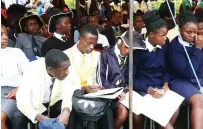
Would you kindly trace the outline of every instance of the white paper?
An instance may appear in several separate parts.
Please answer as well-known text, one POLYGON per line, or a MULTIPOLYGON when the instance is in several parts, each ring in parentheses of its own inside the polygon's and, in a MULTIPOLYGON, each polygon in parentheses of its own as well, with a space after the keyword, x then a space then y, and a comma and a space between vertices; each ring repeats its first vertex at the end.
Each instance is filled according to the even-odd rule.
MULTIPOLYGON (((139 106, 142 102, 143 101, 143 97, 136 92, 134 90, 132 93, 133 97, 132 98, 132 106, 133 104, 132 108, 132 112, 136 114, 136 115, 140 115, 142 113, 138 110, 140 110, 139 107, 139 106)), ((130 92, 126 93, 126 96, 124 100, 120 101, 120 103, 121 103, 128 108, 129 108, 129 93, 130 92)))
POLYGON ((142 114, 146 116, 160 124, 160 125, 165 127, 166 126, 173 115, 178 108, 180 106, 184 99, 185 98, 176 93, 170 90, 168 90, 164 95, 164 96, 158 99, 154 98, 150 95, 148 94, 143 97, 143 100, 140 107, 138 108, 140 109, 142 114))
POLYGON ((116 88, 108 89, 100 90, 94 93, 85 94, 84 96, 87 97, 101 98, 114 99, 118 97, 123 91, 123 89, 121 86, 120 88, 116 88))

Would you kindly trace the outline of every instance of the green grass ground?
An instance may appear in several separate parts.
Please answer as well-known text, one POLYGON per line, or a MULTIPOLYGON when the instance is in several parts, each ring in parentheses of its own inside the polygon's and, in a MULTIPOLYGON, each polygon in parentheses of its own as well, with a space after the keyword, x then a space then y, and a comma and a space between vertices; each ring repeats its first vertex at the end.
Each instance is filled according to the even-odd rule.
MULTIPOLYGON (((161 3, 162 3, 166 0, 156 0, 158 1, 154 1, 150 2, 152 3, 152 8, 154 9, 158 9, 160 7, 161 3)), ((66 3, 69 7, 71 9, 75 8, 75 0, 65 0, 66 3)), ((176 12, 178 15, 178 12, 180 5, 182 1, 183 0, 172 0, 173 2, 176 1, 176 12)))

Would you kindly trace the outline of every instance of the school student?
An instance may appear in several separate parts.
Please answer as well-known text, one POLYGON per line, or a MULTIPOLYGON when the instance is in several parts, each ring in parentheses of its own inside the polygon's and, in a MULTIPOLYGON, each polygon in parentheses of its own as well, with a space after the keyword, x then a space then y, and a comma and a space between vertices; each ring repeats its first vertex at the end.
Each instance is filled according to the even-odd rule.
POLYGON ((178 36, 173 40, 169 46, 169 55, 168 53, 169 58, 169 62, 171 78, 171 84, 170 88, 174 91, 181 95, 185 97, 184 104, 189 104, 191 107, 191 123, 192 129, 202 129, 203 127, 203 95, 201 91, 200 93, 200 87, 199 87, 196 79, 190 64, 185 52, 183 46, 185 46, 196 74, 201 86, 203 86, 203 49, 202 51, 203 45, 203 36, 199 34, 198 33, 198 26, 197 21, 195 17, 192 13, 185 11, 183 11, 179 16, 179 20, 180 34, 182 38, 178 36))
POLYGON ((1 128, 3 129, 7 129, 7 125, 6 124, 8 119, 11 121, 16 111, 18 110, 16 104, 16 93, 20 84, 21 83, 24 71, 28 63, 28 60, 25 55, 20 49, 16 48, 7 47, 8 43, 8 31, 4 25, 1 25, 1 128))
MULTIPOLYGON (((125 76, 128 74, 126 72, 128 71, 126 65, 127 60, 129 52, 129 31, 127 31, 124 36, 118 37, 118 41, 116 45, 114 47, 106 49, 107 50, 102 51, 98 65, 97 76, 97 80, 99 83, 101 85, 106 89, 121 87, 122 87, 126 88, 127 84, 127 80, 125 80, 125 76)), ((120 129, 121 127, 124 123, 128 116, 128 111, 125 106, 121 104, 117 101, 115 101, 113 109, 115 113, 114 118, 114 129, 120 129)), ((142 35, 134 31, 133 34, 134 39, 133 43, 133 47, 135 48, 138 41, 138 44, 145 44, 143 43, 142 42, 142 35)), ((125 97, 125 93, 127 92, 126 89, 117 99, 122 101, 125 97)))
POLYGON ((16 42, 16 46, 14 47, 20 48, 25 54, 27 58, 31 61, 37 59, 36 57, 41 57, 41 49, 42 45, 46 39, 47 38, 41 37, 39 33, 41 28, 42 28, 43 24, 43 22, 40 17, 36 15, 29 12, 24 16, 24 17, 20 19, 19 23, 21 30, 22 33, 19 34, 16 42))
POLYGON ((32 123, 36 123, 48 119, 53 118, 57 118, 58 121, 65 126, 67 126, 70 114, 72 107, 72 95, 76 87, 71 87, 68 83, 66 78, 69 72, 70 61, 67 55, 61 51, 56 49, 48 51, 44 59, 43 57, 37 60, 30 63, 24 73, 21 85, 20 85, 16 96, 17 100, 17 106, 19 110, 18 114, 13 121, 15 122, 15 129, 23 129, 27 127, 28 118, 32 123))
MULTIPOLYGON (((169 75, 167 71, 167 61, 166 57, 167 51, 167 41, 168 41, 166 36, 168 31, 166 25, 164 21, 160 16, 158 11, 157 10, 153 10, 153 11, 148 12, 143 16, 142 17, 144 22, 146 26, 148 36, 147 37, 144 41, 146 45, 147 50, 135 50, 133 58, 134 58, 133 63, 134 68, 133 75, 133 89, 141 95, 143 96, 147 94, 151 95, 153 97, 158 99, 163 96, 165 92, 169 89, 168 82, 169 84, 169 75), (156 91, 152 89, 157 87, 160 91, 156 91)), ((134 114, 135 126, 140 126, 136 128, 140 129, 143 128, 143 120, 142 116, 138 115, 138 116, 134 114)), ((173 116, 169 122, 166 127, 161 127, 159 128, 166 129, 173 129, 173 125, 176 120, 177 116, 177 111, 173 116)))
POLYGON ((69 34, 71 30, 71 22, 72 16, 73 16, 71 12, 66 13, 62 13, 58 11, 56 11, 56 14, 51 17, 49 21, 48 29, 49 33, 53 34, 53 36, 52 36, 46 40, 42 46, 41 50, 42 52, 42 56, 44 57, 49 50, 53 49, 57 49, 63 51, 73 46, 74 44, 74 42, 68 38, 67 39, 66 34, 69 34))

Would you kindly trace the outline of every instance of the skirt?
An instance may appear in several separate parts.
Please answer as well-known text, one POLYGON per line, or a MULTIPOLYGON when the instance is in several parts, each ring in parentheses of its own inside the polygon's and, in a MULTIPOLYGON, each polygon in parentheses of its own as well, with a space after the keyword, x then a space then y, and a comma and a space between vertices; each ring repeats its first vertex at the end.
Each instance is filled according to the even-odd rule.
POLYGON ((7 99, 5 98, 9 92, 13 90, 14 88, 15 90, 15 87, 3 86, 1 88, 1 112, 2 112, 6 113, 9 118, 10 119, 11 119, 13 115, 18 109, 17 110, 16 100, 14 99, 7 99))
MULTIPOLYGON (((184 80, 177 80, 171 81, 170 85, 170 89, 175 92, 184 97, 185 97, 184 104, 188 103, 188 102, 192 96, 198 94, 202 94, 195 79, 193 79, 188 81, 184 80)), ((202 87, 203 85, 203 79, 199 79, 201 84, 202 87)))

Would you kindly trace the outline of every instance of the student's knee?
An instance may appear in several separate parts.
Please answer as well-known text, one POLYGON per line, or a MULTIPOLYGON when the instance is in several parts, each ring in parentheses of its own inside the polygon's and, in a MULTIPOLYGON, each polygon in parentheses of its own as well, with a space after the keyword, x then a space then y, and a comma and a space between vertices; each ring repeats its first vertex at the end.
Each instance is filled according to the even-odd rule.
POLYGON ((125 106, 124 106, 121 104, 120 103, 117 107, 117 112, 116 116, 118 119, 122 119, 125 120, 126 119, 128 115, 128 111, 125 106))
POLYGON ((134 121, 138 122, 139 121, 143 121, 144 117, 143 115, 137 115, 134 113, 133 112, 133 117, 134 121))
POLYGON ((198 95, 193 95, 190 100, 189 103, 192 107, 192 108, 195 107, 203 109, 203 95, 201 94, 196 94, 198 95))
POLYGON ((8 117, 6 113, 2 112, 1 113, 1 123, 4 124, 6 123, 8 117))

